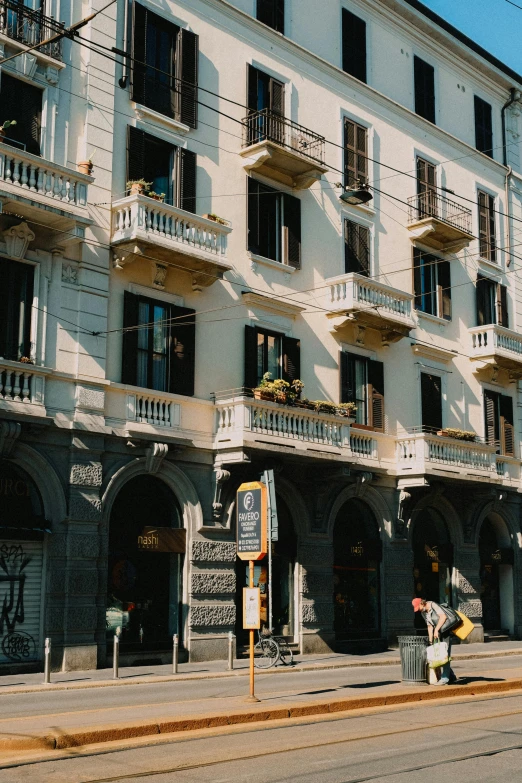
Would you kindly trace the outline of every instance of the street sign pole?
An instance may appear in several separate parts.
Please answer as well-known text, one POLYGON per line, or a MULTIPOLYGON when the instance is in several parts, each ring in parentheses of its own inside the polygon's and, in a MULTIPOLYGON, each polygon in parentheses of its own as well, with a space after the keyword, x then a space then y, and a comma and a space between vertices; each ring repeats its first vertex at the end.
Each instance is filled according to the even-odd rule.
POLYGON ((267 497, 268 519, 267 523, 268 527, 268 625, 271 632, 273 629, 272 621, 273 617, 272 584, 272 540, 278 540, 278 526, 277 509, 275 495, 275 491, 274 474, 273 470, 266 470, 264 473, 264 481, 267 488, 267 497))
MULTIPOLYGON (((249 652, 250 662, 250 674, 249 678, 250 682, 250 692, 247 701, 252 702, 258 702, 259 700, 255 695, 254 666, 254 629, 249 629, 250 643, 250 648, 249 652)), ((249 560, 249 587, 254 588, 254 560, 249 560)))

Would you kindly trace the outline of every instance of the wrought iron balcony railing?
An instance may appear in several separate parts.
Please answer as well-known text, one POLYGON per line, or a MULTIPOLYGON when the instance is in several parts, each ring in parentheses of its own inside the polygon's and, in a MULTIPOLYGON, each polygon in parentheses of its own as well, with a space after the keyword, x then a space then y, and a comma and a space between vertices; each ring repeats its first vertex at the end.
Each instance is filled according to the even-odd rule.
POLYGON ((448 199, 435 191, 429 190, 408 198, 409 210, 409 223, 416 223, 427 218, 433 218, 449 225, 467 234, 471 234, 472 226, 472 214, 470 209, 448 199))
POLYGON ((243 147, 248 147, 264 141, 268 141, 322 163, 324 162, 325 138, 269 109, 264 109, 252 113, 247 117, 243 119, 243 147))
MULTIPOLYGON (((26 6, 18 0, 0 0, 0 33, 20 43, 30 46, 38 44, 64 29, 64 25, 43 14, 43 10, 34 10, 26 6)), ((39 51, 57 60, 62 60, 62 40, 60 39, 39 48, 39 51)))

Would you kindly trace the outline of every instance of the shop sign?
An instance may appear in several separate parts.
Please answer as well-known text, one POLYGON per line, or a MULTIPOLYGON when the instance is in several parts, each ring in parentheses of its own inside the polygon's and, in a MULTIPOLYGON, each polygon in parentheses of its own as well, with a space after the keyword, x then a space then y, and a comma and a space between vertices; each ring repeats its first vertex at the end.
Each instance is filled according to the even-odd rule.
POLYGON ((243 629, 255 630, 260 628, 260 611, 261 607, 260 598, 260 588, 243 588, 243 629))
POLYGON ((137 546, 139 550, 157 552, 185 553, 186 549, 186 530, 183 528, 177 528, 150 526, 145 526, 140 534, 137 538, 137 546))
POLYGON ((8 477, 0 477, 0 497, 30 497, 30 489, 28 483, 19 479, 8 477))
POLYGON ((267 494, 266 485, 260 482, 249 482, 241 485, 237 492, 236 504, 237 540, 237 553, 240 558, 246 560, 258 560, 263 558, 267 552, 267 494))

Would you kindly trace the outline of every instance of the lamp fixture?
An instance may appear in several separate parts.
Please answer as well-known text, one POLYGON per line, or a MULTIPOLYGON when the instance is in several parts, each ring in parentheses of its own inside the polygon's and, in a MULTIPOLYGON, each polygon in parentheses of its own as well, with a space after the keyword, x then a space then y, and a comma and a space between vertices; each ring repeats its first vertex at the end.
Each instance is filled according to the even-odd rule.
POLYGON ((346 203, 357 206, 358 205, 363 205, 369 202, 373 197, 368 188, 369 187, 360 180, 359 180, 355 187, 346 190, 340 195, 340 199, 346 203))

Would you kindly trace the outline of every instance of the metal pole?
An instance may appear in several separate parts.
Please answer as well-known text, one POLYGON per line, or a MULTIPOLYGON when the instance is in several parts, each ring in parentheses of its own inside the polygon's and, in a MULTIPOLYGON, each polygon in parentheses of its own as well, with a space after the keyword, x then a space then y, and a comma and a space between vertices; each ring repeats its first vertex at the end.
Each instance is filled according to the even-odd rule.
POLYGON ((44 683, 49 685, 50 681, 51 654, 51 639, 46 637, 45 641, 44 656, 44 683))
MULTIPOLYGON (((267 544, 268 550, 268 627, 271 632, 273 628, 272 623, 272 511, 270 493, 271 492, 267 491, 268 531, 268 540, 267 544)), ((269 477, 268 472, 265 472, 265 478, 268 491, 269 481, 269 477)))
MULTIPOLYGON (((254 675, 254 630, 250 629, 249 633, 250 637, 250 690, 249 697, 251 701, 257 700, 255 696, 254 675)), ((254 588, 254 560, 249 560, 249 587, 254 588)))
POLYGON ((234 642, 235 638, 233 633, 234 632, 230 631, 228 637, 228 671, 233 670, 234 666, 234 642))
POLYGON ((119 635, 117 631, 114 635, 113 644, 113 679, 119 679, 119 635))
POLYGON ((174 675, 178 673, 178 667, 179 645, 179 638, 178 634, 173 634, 173 667, 172 671, 174 675))

